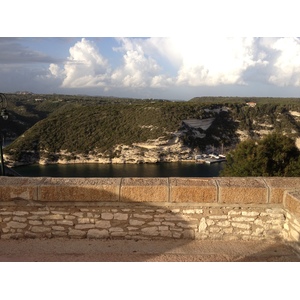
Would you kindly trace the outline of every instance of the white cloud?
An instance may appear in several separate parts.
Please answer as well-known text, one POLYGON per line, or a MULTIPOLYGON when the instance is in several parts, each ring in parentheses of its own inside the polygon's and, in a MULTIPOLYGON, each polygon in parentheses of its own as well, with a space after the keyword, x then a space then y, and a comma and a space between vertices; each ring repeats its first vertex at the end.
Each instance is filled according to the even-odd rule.
MULTIPOLYGON (((205 37, 201 37, 191 36, 184 36, 164 38, 150 38, 143 41, 143 47, 155 57, 159 56, 159 60, 165 64, 163 72, 166 72, 168 67, 169 72, 173 72, 172 77, 172 81, 174 85, 187 86, 212 86, 228 84, 237 84, 242 85, 247 83, 244 79, 244 74, 249 68, 263 67, 267 65, 266 54, 258 47, 257 38, 245 38, 205 37)), ((168 84, 170 84, 170 74, 168 74, 168 84)))
POLYGON ((118 40, 122 45, 114 50, 123 53, 123 65, 118 68, 113 72, 112 77, 112 81, 114 85, 121 85, 127 87, 139 88, 151 86, 154 87, 163 85, 164 76, 160 75, 161 68, 155 59, 144 50, 146 50, 145 43, 143 39, 133 39, 123 38, 118 40), (156 78, 156 80, 152 79, 156 78))
POLYGON ((278 55, 273 64, 272 73, 269 78, 269 82, 279 86, 300 86, 300 43, 299 39, 293 38, 281 38, 267 44, 273 50, 277 51, 278 55))
POLYGON ((248 68, 261 63, 261 61, 255 58, 255 47, 254 38, 194 38, 174 39, 173 44, 176 46, 181 57, 181 65, 178 71, 177 82, 179 84, 186 84, 192 86, 199 86, 204 85, 213 86, 221 84, 245 84, 242 78, 243 72, 248 68))
POLYGON ((157 75, 153 77, 152 78, 150 83, 150 87, 157 88, 164 88, 169 87, 173 85, 174 85, 174 80, 172 78, 168 77, 165 75, 157 75))
POLYGON ((121 56, 113 61, 114 70, 109 62, 109 53, 105 51, 107 58, 102 55, 92 40, 83 38, 69 49, 70 55, 61 69, 56 63, 49 66, 49 70, 54 78, 60 78, 64 88, 80 88, 101 87, 106 91, 110 89, 145 90, 155 89, 162 91, 162 89, 180 87, 184 88, 201 87, 230 86, 234 87, 269 82, 278 86, 291 85, 300 86, 300 47, 298 39, 286 38, 245 38, 203 37, 188 36, 180 37, 160 38, 156 37, 148 38, 122 38, 116 39, 120 46, 110 49, 115 52, 114 57, 121 56))
POLYGON ((70 55, 68 59, 64 65, 63 70, 60 70, 57 65, 51 64, 49 68, 50 72, 55 76, 63 76, 62 87, 69 88, 96 87, 94 86, 105 86, 107 78, 109 77, 110 69, 109 65, 106 59, 101 55, 96 46, 92 41, 82 38, 81 41, 77 42, 74 46, 69 49, 70 55))
POLYGON ((51 63, 49 67, 49 70, 51 74, 55 77, 59 77, 61 75, 61 71, 58 65, 56 64, 51 63))
POLYGON ((58 65, 52 64, 48 67, 53 77, 62 77, 62 88, 104 87, 106 91, 111 88, 122 88, 120 87, 131 88, 162 87, 170 84, 170 79, 161 72, 161 68, 155 59, 150 55, 145 46, 145 39, 136 39, 122 38, 118 39, 120 46, 112 50, 121 53, 122 57, 122 65, 119 66, 112 70, 107 60, 101 54, 92 41, 83 38, 69 49, 70 55, 61 70, 58 65))
POLYGON ((62 70, 52 63, 48 69, 54 77, 63 76, 62 87, 103 87, 107 89, 116 87, 135 88, 164 88, 176 85, 193 86, 212 86, 228 84, 245 84, 243 74, 248 68, 266 64, 264 52, 257 53, 255 38, 212 38, 206 37, 198 38, 194 37, 158 38, 117 38, 120 46, 112 49, 122 55, 122 64, 111 71, 109 63, 101 54, 93 42, 84 38, 69 49, 70 55, 62 70))
POLYGON ((148 51, 152 53, 156 53, 160 55, 163 59, 168 61, 173 67, 177 69, 181 66, 182 62, 182 44, 187 41, 189 45, 194 43, 193 39, 186 38, 182 39, 182 38, 159 37, 153 37, 146 40, 145 39, 144 45, 147 50, 148 51))

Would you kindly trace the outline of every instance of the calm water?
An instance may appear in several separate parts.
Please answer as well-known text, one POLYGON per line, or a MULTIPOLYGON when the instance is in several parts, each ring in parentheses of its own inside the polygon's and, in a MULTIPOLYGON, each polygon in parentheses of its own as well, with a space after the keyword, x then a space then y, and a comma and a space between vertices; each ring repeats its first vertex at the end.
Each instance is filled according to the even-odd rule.
POLYGON ((162 163, 158 164, 80 164, 58 165, 49 165, 45 166, 41 165, 21 166, 13 169, 23 176, 28 177, 218 177, 220 172, 224 165, 224 163, 218 163, 210 165, 206 164, 186 163, 162 163))

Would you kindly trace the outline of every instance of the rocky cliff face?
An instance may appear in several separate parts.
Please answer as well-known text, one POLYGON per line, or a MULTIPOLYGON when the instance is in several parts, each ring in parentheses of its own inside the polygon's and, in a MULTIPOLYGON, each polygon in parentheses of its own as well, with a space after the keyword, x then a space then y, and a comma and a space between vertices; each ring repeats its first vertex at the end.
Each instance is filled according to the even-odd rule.
POLYGON ((36 163, 43 164, 51 164, 55 163, 62 164, 85 163, 97 163, 106 164, 110 163, 114 164, 133 163, 131 164, 146 163, 171 162, 176 162, 195 158, 194 157, 195 151, 184 145, 179 137, 175 136, 168 140, 161 138, 154 140, 149 140, 144 143, 135 143, 132 145, 116 145, 112 151, 104 153, 98 152, 95 150, 91 151, 87 154, 76 154, 63 151, 53 154, 48 153, 45 151, 35 155, 32 152, 24 153, 22 161, 12 161, 9 155, 5 155, 5 160, 9 165, 13 166, 36 163))

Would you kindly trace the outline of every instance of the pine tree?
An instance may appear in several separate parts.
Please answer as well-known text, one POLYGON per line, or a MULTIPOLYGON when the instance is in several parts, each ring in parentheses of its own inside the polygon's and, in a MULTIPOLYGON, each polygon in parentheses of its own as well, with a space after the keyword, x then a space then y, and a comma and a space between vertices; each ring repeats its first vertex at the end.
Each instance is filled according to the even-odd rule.
POLYGON ((240 143, 236 148, 236 149, 229 153, 227 157, 227 162, 224 168, 221 172, 221 176, 299 176, 300 172, 300 153, 295 144, 295 141, 291 138, 278 133, 273 133, 260 140, 248 140, 240 143))

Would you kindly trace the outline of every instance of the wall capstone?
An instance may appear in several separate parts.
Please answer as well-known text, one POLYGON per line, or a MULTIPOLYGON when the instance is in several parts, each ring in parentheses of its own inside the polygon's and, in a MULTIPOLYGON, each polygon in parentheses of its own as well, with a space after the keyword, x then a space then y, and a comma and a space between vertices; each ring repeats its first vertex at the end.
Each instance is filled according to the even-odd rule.
POLYGON ((259 177, 237 178, 47 178, 1 177, 0 184, 0 235, 1 239, 20 238, 58 237, 81 238, 147 238, 164 239, 168 238, 185 239, 216 239, 220 240, 241 239, 246 240, 283 239, 295 244, 295 248, 300 247, 300 178, 263 178, 259 177))

